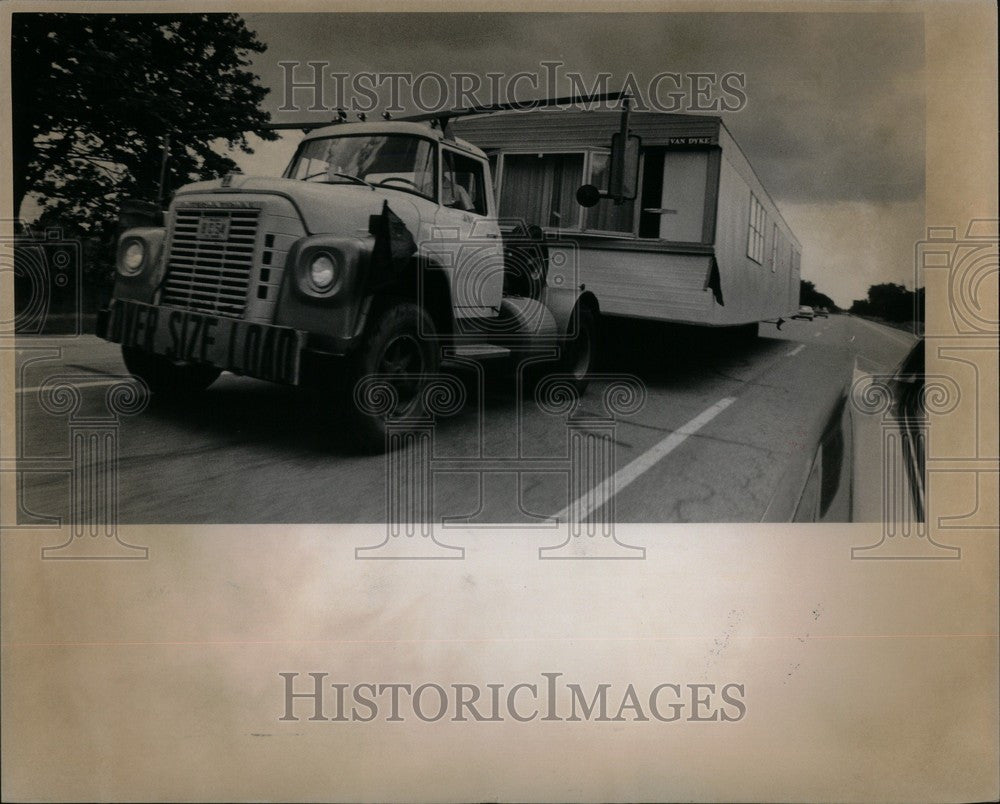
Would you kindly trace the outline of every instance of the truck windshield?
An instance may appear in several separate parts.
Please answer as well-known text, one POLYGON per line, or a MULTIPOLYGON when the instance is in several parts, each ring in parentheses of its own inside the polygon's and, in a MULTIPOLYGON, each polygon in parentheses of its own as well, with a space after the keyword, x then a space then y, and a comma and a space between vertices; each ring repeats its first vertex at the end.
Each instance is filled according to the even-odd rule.
POLYGON ((436 196, 435 179, 434 147, 431 141, 417 136, 401 135, 346 135, 320 138, 307 141, 300 147, 287 172, 285 177, 304 181, 328 183, 356 183, 360 180, 374 186, 383 186, 415 193, 433 200, 436 196))

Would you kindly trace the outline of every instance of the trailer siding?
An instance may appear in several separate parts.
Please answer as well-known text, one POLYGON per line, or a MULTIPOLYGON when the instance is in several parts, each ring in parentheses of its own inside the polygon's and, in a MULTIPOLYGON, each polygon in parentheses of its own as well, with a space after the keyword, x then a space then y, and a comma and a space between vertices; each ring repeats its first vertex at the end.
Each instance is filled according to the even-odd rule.
POLYGON ((573 266, 577 266, 578 282, 597 295, 602 314, 703 324, 712 315, 715 304, 711 290, 706 287, 711 261, 711 256, 646 251, 623 252, 609 249, 594 249, 571 244, 550 248, 550 259, 557 264, 569 266, 568 274, 572 276, 573 266), (629 266, 626 272, 621 269, 624 262, 629 266))
MULTIPOLYGON (((718 117, 634 112, 630 118, 630 130, 641 137, 645 155, 682 148, 688 153, 707 153, 707 193, 663 191, 662 208, 677 208, 676 217, 661 218, 660 235, 676 234, 691 239, 683 244, 625 233, 619 236, 567 229, 550 231, 552 235, 571 244, 562 256, 573 266, 573 277, 597 295, 603 313, 711 326, 731 326, 790 315, 798 308, 800 245, 734 139, 718 117), (708 286, 714 260, 718 267, 722 303, 708 286), (751 214, 761 235, 753 243, 757 261, 748 252, 751 214), (702 198, 703 210, 678 208, 695 201, 702 198), (704 221, 701 236, 696 238, 697 219, 704 221), (755 215, 753 198, 760 206, 755 215)), ((583 150, 606 150, 620 125, 619 111, 554 111, 521 113, 512 112, 458 120, 453 124, 456 132, 495 158, 505 153, 556 153, 583 150)), ((638 228, 641 205, 641 189, 633 220, 638 228)), ((699 178, 705 174, 700 165, 687 172, 699 178)), ((497 191, 503 192, 502 159, 497 191)))
MULTIPOLYGON (((799 299, 798 262, 794 255, 801 254, 801 246, 740 148, 724 125, 719 132, 723 156, 720 181, 716 243, 716 257, 719 263, 724 296, 736 296, 742 300, 739 318, 749 314, 755 320, 789 316, 797 310, 799 299), (763 259, 759 264, 748 255, 748 240, 752 197, 761 204, 765 216, 763 259)), ((726 323, 742 323, 730 319, 726 323)))
MULTIPOLYGON (((620 128, 620 113, 616 111, 589 111, 568 110, 564 111, 508 112, 456 119, 451 125, 457 135, 486 151, 523 147, 550 151, 570 148, 593 147, 609 147, 612 134, 620 128)), ((670 145, 670 138, 687 137, 707 138, 717 140, 721 124, 719 117, 655 113, 633 113, 630 122, 630 130, 642 137, 644 146, 657 145, 670 145)))

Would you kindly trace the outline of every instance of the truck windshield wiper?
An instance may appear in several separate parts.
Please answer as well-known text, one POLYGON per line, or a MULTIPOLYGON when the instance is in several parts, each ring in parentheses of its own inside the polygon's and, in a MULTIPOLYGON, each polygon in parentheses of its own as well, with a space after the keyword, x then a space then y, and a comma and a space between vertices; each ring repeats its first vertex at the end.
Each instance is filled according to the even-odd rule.
MULTIPOLYGON (((349 180, 360 185, 369 187, 374 191, 376 187, 364 179, 350 174, 337 172, 332 175, 349 180)), ((304 176, 300 181, 308 181, 317 177, 329 175, 327 171, 323 170, 304 176)), ((332 183, 328 181, 327 183, 332 183)))
POLYGON ((375 191, 375 186, 360 177, 350 174, 337 172, 337 173, 332 174, 338 177, 347 179, 360 185, 368 187, 375 191))

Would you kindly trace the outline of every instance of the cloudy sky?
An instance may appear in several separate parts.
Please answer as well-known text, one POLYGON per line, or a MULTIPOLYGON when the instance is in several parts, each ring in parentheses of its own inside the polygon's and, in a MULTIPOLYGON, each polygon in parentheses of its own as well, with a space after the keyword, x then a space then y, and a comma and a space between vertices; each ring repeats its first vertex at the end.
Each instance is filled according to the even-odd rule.
MULTIPOLYGON (((277 121, 308 119, 321 114, 278 112, 284 100, 282 61, 329 61, 329 70, 355 75, 361 72, 516 73, 544 73, 541 62, 558 61, 590 82, 597 73, 611 73, 613 90, 631 73, 644 88, 656 73, 743 73, 746 78, 746 106, 723 117, 804 246, 803 275, 842 306, 863 295, 872 282, 893 281, 912 286, 914 243, 921 238, 924 222, 924 48, 922 16, 918 13, 526 14, 468 14, 245 14, 245 19, 269 47, 252 65, 271 92, 266 103, 277 121)), ((281 171, 294 139, 262 145, 254 159, 240 158, 244 172, 281 171)), ((328 104, 337 101, 334 82, 327 81, 328 104)), ((308 68, 295 74, 300 81, 310 76, 308 68)), ((487 78, 481 95, 489 96, 487 78)))

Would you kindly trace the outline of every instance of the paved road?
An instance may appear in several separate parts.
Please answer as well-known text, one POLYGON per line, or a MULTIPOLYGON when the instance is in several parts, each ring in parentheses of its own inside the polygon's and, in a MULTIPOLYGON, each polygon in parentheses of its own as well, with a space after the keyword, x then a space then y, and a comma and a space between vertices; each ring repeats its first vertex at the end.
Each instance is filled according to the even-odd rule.
MULTIPOLYGON (((616 419, 614 519, 621 522, 759 522, 790 461, 813 448, 816 432, 848 384, 856 360, 867 368, 892 369, 915 342, 909 334, 848 316, 788 322, 781 331, 764 324, 757 342, 737 346, 708 342, 704 336, 652 325, 615 330, 609 366, 642 379, 647 394, 640 411, 616 419)), ((322 433, 338 427, 338 415, 296 390, 225 374, 209 390, 194 410, 154 403, 141 414, 124 420, 119 435, 119 520, 125 523, 374 522, 386 519, 386 457, 357 455, 322 433)), ((566 417, 543 412, 531 399, 522 404, 496 360, 485 365, 482 381, 473 370, 458 372, 469 394, 465 408, 436 425, 434 452, 439 458, 487 457, 478 467, 456 463, 434 476, 434 516, 479 522, 528 522, 563 512, 573 497, 564 471, 567 443, 566 417), (500 459, 514 457, 550 458, 545 472, 504 472, 500 459)), ((77 339, 27 338, 20 342, 19 415, 23 456, 34 458, 67 454, 68 419, 43 410, 37 388, 54 374, 73 374, 82 398, 78 416, 101 414, 110 376, 125 372, 116 347, 90 336, 77 339)), ((37 515, 66 516, 69 496, 66 473, 37 471, 23 475, 23 507, 37 515)), ((592 384, 575 415, 601 414, 604 380, 592 384)), ((44 470, 45 460, 31 465, 44 470)))

